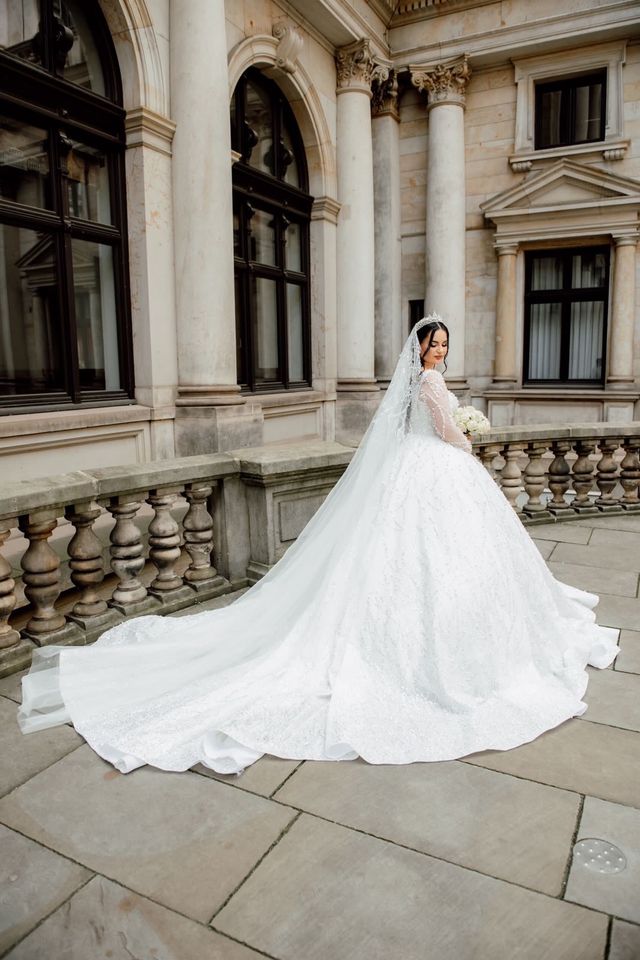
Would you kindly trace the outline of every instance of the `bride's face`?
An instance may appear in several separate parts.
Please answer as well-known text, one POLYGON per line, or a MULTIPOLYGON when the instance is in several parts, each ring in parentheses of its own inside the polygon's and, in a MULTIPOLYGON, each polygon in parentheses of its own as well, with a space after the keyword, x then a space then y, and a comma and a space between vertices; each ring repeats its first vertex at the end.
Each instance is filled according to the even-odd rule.
POLYGON ((422 364, 424 369, 431 369, 444 360, 448 351, 447 333, 443 330, 439 329, 434 332, 430 345, 428 337, 421 345, 421 356, 422 364))

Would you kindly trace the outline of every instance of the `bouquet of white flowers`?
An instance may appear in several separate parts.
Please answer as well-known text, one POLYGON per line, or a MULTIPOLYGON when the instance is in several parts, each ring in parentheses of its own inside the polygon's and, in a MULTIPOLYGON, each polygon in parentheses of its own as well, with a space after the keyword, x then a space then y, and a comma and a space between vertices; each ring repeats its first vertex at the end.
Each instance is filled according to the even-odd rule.
POLYGON ((490 430, 491 426, 489 421, 483 413, 472 406, 468 405, 459 407, 454 412, 454 418, 456 423, 462 431, 466 434, 475 436, 485 434, 490 430))

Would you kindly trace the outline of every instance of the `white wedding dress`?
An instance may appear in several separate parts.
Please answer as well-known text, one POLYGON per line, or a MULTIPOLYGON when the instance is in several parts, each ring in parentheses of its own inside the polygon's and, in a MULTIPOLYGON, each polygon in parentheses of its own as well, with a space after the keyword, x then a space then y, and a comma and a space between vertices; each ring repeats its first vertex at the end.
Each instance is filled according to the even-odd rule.
POLYGON ((448 760, 482 750, 514 748, 585 710, 586 664, 605 668, 616 655, 618 631, 596 625, 593 610, 598 597, 555 581, 525 529, 484 467, 468 451, 470 446, 450 415, 457 401, 438 372, 421 373, 416 325, 405 346, 387 394, 348 470, 287 554, 264 579, 228 607, 180 618, 142 617, 116 626, 89 647, 45 647, 36 651, 31 672, 24 680, 19 722, 26 733, 70 720, 95 751, 125 773, 145 763, 176 772, 200 762, 221 773, 239 772, 265 753, 285 758, 324 760, 363 759, 376 765, 448 760))

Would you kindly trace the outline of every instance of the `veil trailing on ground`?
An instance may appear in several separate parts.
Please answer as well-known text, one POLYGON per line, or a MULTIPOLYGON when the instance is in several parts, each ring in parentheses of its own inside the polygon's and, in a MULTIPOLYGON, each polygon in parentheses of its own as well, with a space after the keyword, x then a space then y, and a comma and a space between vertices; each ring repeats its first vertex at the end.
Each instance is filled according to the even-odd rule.
MULTIPOLYGON (((405 343, 389 387, 347 470, 284 556, 261 581, 228 607, 174 619, 155 615, 136 618, 113 627, 89 647, 47 646, 34 651, 32 671, 23 679, 23 703, 17 718, 24 733, 71 721, 82 734, 84 721, 116 712, 124 717, 161 697, 169 697, 207 677, 209 686, 224 685, 233 671, 250 661, 267 657, 300 622, 320 615, 326 618, 335 593, 331 582, 336 559, 345 548, 362 550, 360 563, 366 565, 366 544, 385 491, 385 476, 410 428, 411 405, 421 373, 420 346, 416 331, 440 317, 431 315, 418 321, 405 343)), ((97 751, 123 769, 131 769, 142 762, 132 756, 127 763, 109 755, 107 744, 97 751)), ((329 618, 339 623, 340 609, 330 610, 329 618)))

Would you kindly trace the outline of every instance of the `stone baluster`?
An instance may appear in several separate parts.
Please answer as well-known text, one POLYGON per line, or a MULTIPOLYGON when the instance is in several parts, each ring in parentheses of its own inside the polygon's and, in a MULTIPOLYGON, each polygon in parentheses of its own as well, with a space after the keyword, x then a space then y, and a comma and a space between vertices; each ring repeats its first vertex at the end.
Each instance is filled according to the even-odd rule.
POLYGON ((175 566, 181 555, 179 524, 171 515, 171 509, 177 498, 179 488, 163 488, 150 491, 148 501, 154 510, 154 516, 148 528, 149 558, 158 569, 158 573, 150 585, 149 592, 161 598, 182 586, 182 579, 176 571, 175 566))
POLYGON ((34 610, 22 635, 40 646, 59 641, 67 626, 64 615, 54 608, 61 590, 60 559, 47 541, 57 525, 56 511, 44 510, 19 517, 19 527, 30 543, 22 558, 24 592, 34 610))
POLYGON ((196 482, 186 485, 185 496, 189 504, 189 509, 183 521, 184 536, 186 549, 190 556, 191 562, 184 576, 185 581, 196 591, 210 587, 213 581, 220 579, 214 566, 211 565, 210 558, 213 547, 213 519, 207 508, 207 502, 212 493, 212 486, 196 482))
POLYGON ((524 512, 531 521, 542 522, 553 518, 541 498, 546 486, 547 475, 542 458, 549 446, 548 441, 531 441, 527 445, 528 462, 524 471, 524 488, 529 498, 523 508, 524 512))
POLYGON ((109 498, 108 509, 116 521, 110 535, 111 567, 119 581, 108 604, 125 615, 137 614, 154 606, 152 598, 148 597, 146 588, 138 577, 145 565, 141 532, 133 520, 140 506, 140 502, 131 499, 130 494, 109 498))
POLYGON ((640 511, 640 493, 639 489, 640 479, 640 438, 626 438, 623 445, 625 455, 621 463, 620 482, 624 492, 620 505, 627 511, 640 511))
POLYGON ((477 447, 474 444, 474 451, 479 450, 479 456, 483 465, 493 480, 499 484, 499 477, 497 472, 493 465, 496 457, 500 454, 501 448, 501 444, 492 444, 482 444, 477 447))
POLYGON ((500 482, 501 488, 508 501, 515 511, 519 513, 520 509, 517 503, 518 497, 522 491, 522 473, 518 461, 523 452, 523 445, 520 443, 508 443, 503 447, 501 452, 505 462, 500 475, 500 482))
POLYGON ((554 440, 551 445, 554 457, 549 467, 549 475, 548 484, 553 496, 547 507, 553 515, 572 513, 572 508, 565 498, 565 495, 569 489, 571 482, 571 472, 570 467, 566 459, 566 454, 572 449, 572 442, 568 440, 554 440))
MULTIPOLYGON (((0 650, 3 651, 20 643, 20 634, 9 625, 8 620, 16 604, 15 581, 11 575, 11 567, 0 551, 0 650)), ((8 527, 0 527, 0 550, 10 534, 8 527)))
POLYGON ((571 505, 576 512, 584 516, 594 515, 598 513, 589 496, 594 484, 594 464, 591 457, 595 449, 595 441, 587 439, 582 439, 575 442, 575 449, 577 456, 572 469, 572 485, 575 492, 575 497, 571 505))
POLYGON ((620 443, 619 438, 606 438, 599 441, 601 457, 597 465, 596 482, 600 495, 594 503, 600 512, 614 512, 620 510, 619 502, 614 497, 614 492, 618 479, 618 469, 614 455, 620 443))
POLYGON ((68 618, 85 628, 99 625, 111 617, 106 601, 99 596, 98 589, 104 579, 104 568, 102 556, 102 545, 92 528, 101 510, 95 502, 84 502, 67 507, 65 515, 75 528, 75 533, 68 545, 69 565, 71 572, 71 580, 80 592, 80 596, 68 618))

